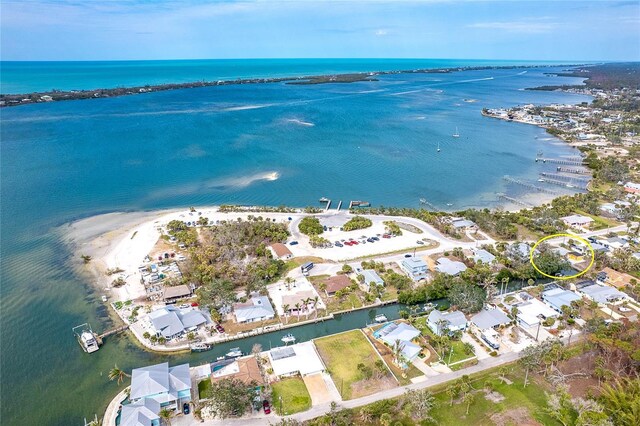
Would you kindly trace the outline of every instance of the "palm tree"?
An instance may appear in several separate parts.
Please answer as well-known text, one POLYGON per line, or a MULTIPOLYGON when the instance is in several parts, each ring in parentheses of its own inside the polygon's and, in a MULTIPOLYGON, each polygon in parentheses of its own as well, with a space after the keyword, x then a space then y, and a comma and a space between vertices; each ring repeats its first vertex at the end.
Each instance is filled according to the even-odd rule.
POLYGON ((317 295, 311 300, 313 301, 313 305, 315 317, 317 320, 318 313, 317 306, 319 301, 319 297, 317 295))
POLYGON ((360 409, 359 414, 359 418, 360 422, 364 424, 372 421, 372 416, 370 411, 366 409, 362 408, 364 409, 360 409))
POLYGON ((171 425, 171 421, 172 419, 175 415, 175 411, 164 408, 157 414, 160 418, 162 423, 169 426, 171 425))
POLYGON ((291 286, 291 284, 295 281, 290 277, 286 277, 284 281, 286 286, 287 290, 290 290, 291 286))
POLYGON ((109 372, 108 376, 109 380, 114 381, 112 380, 117 380, 117 384, 120 385, 124 379, 125 377, 129 377, 131 376, 119 368, 116 364, 109 372))
POLYGON ((319 284, 319 288, 321 292, 322 291, 326 293, 327 284, 324 282, 323 282, 319 284))
POLYGON ((469 413, 470 406, 473 402, 475 398, 475 394, 471 392, 468 392, 464 394, 463 399, 464 402, 467 403, 466 415, 470 414, 469 413))
POLYGON ((303 300, 303 302, 305 309, 306 315, 306 319, 308 319, 309 311, 309 304, 312 300, 311 298, 307 298, 303 300))
POLYGON ((450 401, 449 406, 453 407, 453 398, 455 398, 458 394, 460 391, 458 390, 458 386, 455 385, 455 383, 448 386, 446 392, 450 399, 451 397, 451 403, 450 401))
POLYGON ((300 304, 299 302, 294 305, 296 310, 298 319, 299 319, 300 313, 300 304))
POLYGON ((290 306, 289 304, 284 304, 283 307, 283 312, 285 316, 286 323, 288 323, 289 312, 290 306))
POLYGON ((393 345, 392 349, 394 360, 396 364, 400 365, 400 361, 402 356, 402 351, 404 348, 404 344, 398 339, 396 339, 393 345))

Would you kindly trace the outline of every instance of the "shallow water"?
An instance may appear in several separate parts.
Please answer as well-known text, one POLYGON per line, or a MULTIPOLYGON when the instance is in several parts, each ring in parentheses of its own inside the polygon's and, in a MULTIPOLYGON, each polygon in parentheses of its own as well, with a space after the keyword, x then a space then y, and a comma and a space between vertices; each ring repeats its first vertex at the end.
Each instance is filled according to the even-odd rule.
MULTIPOLYGON (((551 92, 521 91, 525 87, 578 81, 544 76, 554 69, 492 70, 445 74, 406 74, 382 76, 378 82, 300 86, 277 84, 227 86, 164 92, 118 98, 49 103, 2 109, 0 116, 1 262, 0 312, 2 316, 2 424, 80 424, 83 416, 101 415, 109 399, 118 391, 105 377, 115 362, 125 370, 170 358, 171 362, 210 359, 213 353, 173 358, 141 352, 126 336, 111 337, 100 351, 90 356, 82 353, 71 333, 71 327, 89 321, 98 332, 110 327, 107 313, 85 278, 74 272, 69 252, 52 229, 77 218, 110 211, 228 203, 306 206, 323 196, 336 200, 367 200, 373 204, 418 207, 420 197, 441 208, 460 209, 469 206, 497 206, 496 191, 518 198, 523 190, 502 180, 503 174, 534 182, 538 172, 555 168, 532 161, 539 150, 549 157, 577 155, 575 151, 551 138, 537 127, 481 117, 481 107, 504 107, 516 104, 587 101, 587 97, 551 92), (460 139, 450 137, 458 126, 460 139)), ((364 326, 366 313, 352 326, 364 326)))

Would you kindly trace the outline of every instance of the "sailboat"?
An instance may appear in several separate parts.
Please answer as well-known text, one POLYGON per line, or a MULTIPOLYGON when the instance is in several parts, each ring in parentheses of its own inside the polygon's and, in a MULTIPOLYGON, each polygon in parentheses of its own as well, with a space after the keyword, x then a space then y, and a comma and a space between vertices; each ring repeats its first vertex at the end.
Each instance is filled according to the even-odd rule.
POLYGON ((455 132, 452 136, 452 137, 457 138, 460 136, 458 130, 457 126, 455 132))
POLYGON ((439 143, 439 140, 438 143, 437 152, 440 152, 441 151, 439 143))

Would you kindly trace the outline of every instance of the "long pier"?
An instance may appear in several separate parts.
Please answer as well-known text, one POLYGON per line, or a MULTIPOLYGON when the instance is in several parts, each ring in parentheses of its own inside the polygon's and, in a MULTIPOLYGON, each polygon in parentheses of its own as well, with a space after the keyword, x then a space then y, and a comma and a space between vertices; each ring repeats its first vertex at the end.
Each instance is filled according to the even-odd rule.
POLYGON ((574 174, 589 175, 590 171, 586 169, 579 169, 563 167, 557 167, 556 170, 558 172, 570 173, 574 174))
POLYGON ((339 202, 336 210, 339 211, 341 210, 342 202, 342 200, 339 201, 339 202))
POLYGON ((428 207, 432 210, 434 211, 438 211, 439 209, 435 206, 429 202, 424 198, 422 198, 419 200, 421 205, 424 205, 428 207))
POLYGON ((498 193, 497 195, 498 199, 501 199, 523 207, 533 207, 533 205, 523 201, 510 197, 503 193, 498 193))
POLYGON ((100 340, 104 339, 104 338, 114 334, 116 334, 126 330, 129 328, 129 325, 124 325, 113 329, 109 330, 97 336, 100 340))
POLYGON ((542 172, 538 174, 542 177, 547 178, 549 178, 555 180, 569 182, 574 183, 572 182, 577 182, 581 184, 587 184, 590 179, 589 178, 585 178, 569 176, 562 175, 553 173, 548 173, 542 172))
POLYGON ((332 203, 331 200, 328 200, 326 204, 325 211, 329 211, 331 204, 332 203))
POLYGON ((525 187, 536 191, 555 195, 555 192, 548 189, 539 187, 530 183, 522 181, 518 179, 513 178, 507 175, 506 175, 502 178, 508 182, 520 185, 525 187))
POLYGON ((586 190, 587 188, 587 184, 585 183, 579 184, 581 183, 570 183, 557 180, 553 179, 547 179, 544 179, 544 182, 550 184, 569 188, 570 187, 578 188, 579 189, 586 190))
POLYGON ((556 164, 567 165, 580 166, 584 165, 582 161, 578 161, 567 159, 545 158, 539 157, 535 159, 535 162, 551 163, 556 164))

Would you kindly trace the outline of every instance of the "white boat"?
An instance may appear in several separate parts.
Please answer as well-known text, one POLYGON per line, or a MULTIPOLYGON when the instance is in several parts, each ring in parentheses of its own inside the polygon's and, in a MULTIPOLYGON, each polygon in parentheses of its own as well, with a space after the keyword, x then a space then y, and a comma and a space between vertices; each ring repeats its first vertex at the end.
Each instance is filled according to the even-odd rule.
POLYGON ((452 137, 457 138, 460 136, 458 130, 457 126, 455 132, 452 136, 452 137))
POLYGON ((241 352, 240 348, 232 348, 230 351, 225 354, 225 357, 228 358, 237 358, 242 356, 242 352, 241 352))
POLYGON ((438 140, 437 152, 440 152, 441 151, 439 143, 439 142, 438 140))
POLYGON ((99 350, 99 344, 97 336, 92 330, 90 325, 87 323, 85 323, 75 327, 74 326, 72 330, 76 337, 83 350, 88 353, 92 353, 99 350))
POLYGON ((292 343, 296 341, 296 339, 294 335, 290 333, 289 333, 282 337, 281 341, 285 343, 292 343))
POLYGON ((192 344, 191 343, 190 348, 192 352, 202 352, 207 351, 211 349, 211 346, 203 342, 198 343, 192 344))
POLYGON ((103 303, 104 302, 107 302, 107 297, 106 295, 102 295, 101 299, 103 303))
POLYGON ((374 319, 376 323, 384 323, 388 321, 387 317, 383 314, 378 314, 374 319))

